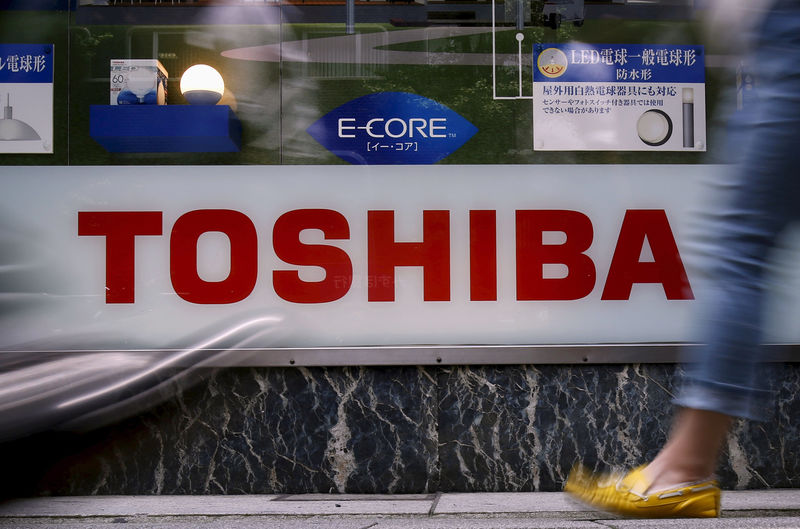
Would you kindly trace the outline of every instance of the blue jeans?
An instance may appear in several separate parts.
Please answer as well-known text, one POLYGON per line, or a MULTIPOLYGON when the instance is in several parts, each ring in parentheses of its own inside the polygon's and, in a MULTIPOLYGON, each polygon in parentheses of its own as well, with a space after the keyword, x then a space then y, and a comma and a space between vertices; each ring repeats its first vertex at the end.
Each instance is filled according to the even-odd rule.
POLYGON ((763 22, 750 63, 757 82, 757 100, 731 123, 741 161, 731 168, 729 187, 730 197, 721 209, 712 213, 704 231, 716 241, 715 261, 709 271, 712 283, 708 300, 708 313, 702 318, 704 347, 686 368, 686 381, 676 401, 679 406, 720 412, 732 416, 763 419, 761 409, 771 401, 765 378, 759 374, 760 351, 767 261, 769 252, 775 247, 777 236, 791 223, 800 217, 800 3, 796 0, 778 0, 763 22))

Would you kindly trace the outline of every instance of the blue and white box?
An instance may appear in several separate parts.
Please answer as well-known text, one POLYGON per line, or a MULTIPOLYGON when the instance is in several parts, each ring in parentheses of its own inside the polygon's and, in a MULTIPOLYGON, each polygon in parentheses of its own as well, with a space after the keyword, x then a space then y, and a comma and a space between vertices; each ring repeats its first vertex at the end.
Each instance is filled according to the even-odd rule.
POLYGON ((167 104, 167 87, 168 73, 162 64, 157 59, 112 59, 110 63, 110 105, 134 104, 163 105, 167 104))
POLYGON ((534 45, 533 80, 533 96, 534 150, 591 151, 692 151, 701 152, 706 150, 705 94, 705 55, 703 46, 691 45, 635 44, 591 44, 573 42, 534 45))
POLYGON ((53 153, 54 129, 54 44, 0 44, 0 115, 0 153, 53 153))

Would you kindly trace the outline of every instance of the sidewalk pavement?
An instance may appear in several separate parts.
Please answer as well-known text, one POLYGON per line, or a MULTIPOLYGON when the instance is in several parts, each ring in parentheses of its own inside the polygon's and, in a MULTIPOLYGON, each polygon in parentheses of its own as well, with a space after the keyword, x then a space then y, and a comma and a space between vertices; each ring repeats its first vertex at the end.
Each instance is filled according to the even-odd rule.
POLYGON ((126 496, 50 497, 0 501, 0 528, 31 529, 57 528, 62 529, 119 529, 121 523, 126 528, 167 529, 330 529, 570 529, 697 528, 800 528, 800 490, 760 490, 723 492, 723 515, 720 519, 656 520, 616 519, 573 503, 562 493, 456 493, 409 495, 330 495, 316 494, 294 495, 126 496))

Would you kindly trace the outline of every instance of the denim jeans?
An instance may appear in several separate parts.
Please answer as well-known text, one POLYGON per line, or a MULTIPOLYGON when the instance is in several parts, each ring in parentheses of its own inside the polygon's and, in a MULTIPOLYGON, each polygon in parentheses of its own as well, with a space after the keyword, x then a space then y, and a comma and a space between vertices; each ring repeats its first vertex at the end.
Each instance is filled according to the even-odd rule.
POLYGON ((778 235, 800 215, 800 0, 778 0, 765 18, 756 38, 750 64, 756 80, 756 101, 730 122, 737 150, 741 156, 739 163, 730 166, 729 196, 725 204, 710 215, 704 230, 716 241, 715 259, 709 271, 712 284, 708 294, 707 313, 701 318, 703 347, 686 367, 686 381, 675 403, 684 407, 715 411, 733 416, 757 419, 763 417, 761 409, 771 400, 765 378, 759 374, 759 362, 763 359, 759 349, 762 337, 765 286, 770 277, 766 273, 768 255, 775 246, 778 235))

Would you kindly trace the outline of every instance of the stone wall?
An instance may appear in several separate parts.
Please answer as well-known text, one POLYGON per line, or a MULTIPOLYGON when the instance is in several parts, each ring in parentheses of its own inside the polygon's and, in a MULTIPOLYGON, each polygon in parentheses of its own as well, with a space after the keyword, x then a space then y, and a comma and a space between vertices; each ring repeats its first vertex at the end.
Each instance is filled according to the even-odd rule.
MULTIPOLYGON (((580 459, 594 466, 631 466, 651 458, 665 438, 672 411, 670 401, 676 381, 673 365, 581 365, 577 366, 484 366, 361 368, 237 368, 211 373, 205 382, 140 416, 85 434, 49 433, 0 445, 0 463, 4 469, 4 495, 315 493, 417 493, 443 491, 559 491, 571 466, 580 459)), ((800 440, 796 419, 800 406, 796 397, 800 375, 797 365, 778 365, 773 382, 776 395, 774 414, 762 423, 739 423, 730 439, 719 474, 725 488, 800 487, 800 440)))

